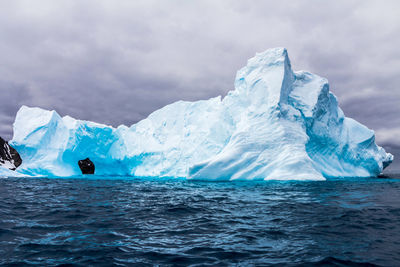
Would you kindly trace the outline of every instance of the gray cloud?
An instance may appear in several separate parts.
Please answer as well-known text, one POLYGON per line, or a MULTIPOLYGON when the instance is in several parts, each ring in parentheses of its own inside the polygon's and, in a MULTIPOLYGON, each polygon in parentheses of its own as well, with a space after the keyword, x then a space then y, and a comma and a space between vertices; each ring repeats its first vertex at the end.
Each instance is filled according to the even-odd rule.
POLYGON ((246 64, 246 60, 256 53, 271 47, 284 46, 288 48, 294 69, 306 69, 329 79, 332 91, 339 97, 339 101, 346 114, 377 130, 386 142, 400 143, 392 128, 399 128, 400 100, 399 77, 400 60, 400 4, 396 1, 279 1, 223 1, 54 1, 0 1, 0 94, 0 135, 10 139, 12 134, 12 121, 20 105, 24 104, 57 110, 61 114, 113 125, 125 124, 129 125, 143 118, 156 109, 180 99, 196 100, 224 94, 233 88, 233 82, 236 71, 246 64))

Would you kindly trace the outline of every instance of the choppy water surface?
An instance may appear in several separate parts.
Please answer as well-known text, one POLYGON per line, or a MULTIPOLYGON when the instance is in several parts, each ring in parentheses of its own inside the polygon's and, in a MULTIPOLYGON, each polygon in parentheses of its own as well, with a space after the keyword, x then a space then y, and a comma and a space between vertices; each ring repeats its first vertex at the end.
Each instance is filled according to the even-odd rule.
POLYGON ((211 183, 177 180, 109 179, 79 179, 9 178, 0 180, 0 264, 18 264, 57 265, 61 264, 90 265, 184 265, 313 265, 349 265, 372 264, 388 266, 400 266, 400 179, 368 179, 334 180, 323 182, 246 182, 211 183))

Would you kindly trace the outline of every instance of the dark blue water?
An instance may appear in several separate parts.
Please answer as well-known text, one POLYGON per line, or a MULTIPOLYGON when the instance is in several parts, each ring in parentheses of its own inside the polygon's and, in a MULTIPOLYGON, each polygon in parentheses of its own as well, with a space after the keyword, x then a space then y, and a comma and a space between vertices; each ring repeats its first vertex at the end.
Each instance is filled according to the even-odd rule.
POLYGON ((322 182, 243 182, 212 183, 179 180, 107 179, 78 179, 10 178, 0 180, 0 264, 52 266, 61 264, 114 266, 151 265, 234 265, 343 266, 376 265, 389 266, 400 266, 400 179, 368 179, 334 180, 322 182))

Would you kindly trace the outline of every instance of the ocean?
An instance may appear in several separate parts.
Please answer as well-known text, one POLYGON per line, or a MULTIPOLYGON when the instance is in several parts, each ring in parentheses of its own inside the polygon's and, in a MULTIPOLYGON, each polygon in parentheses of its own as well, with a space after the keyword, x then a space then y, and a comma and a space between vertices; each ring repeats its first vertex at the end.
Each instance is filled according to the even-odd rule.
POLYGON ((365 178, 361 179, 332 179, 321 182, 272 181, 226 182, 202 182, 177 179, 152 179, 121 177, 94 177, 88 178, 8 178, 0 179, 0 266, 92 266, 232 266, 384 266, 400 266, 400 179, 365 178))

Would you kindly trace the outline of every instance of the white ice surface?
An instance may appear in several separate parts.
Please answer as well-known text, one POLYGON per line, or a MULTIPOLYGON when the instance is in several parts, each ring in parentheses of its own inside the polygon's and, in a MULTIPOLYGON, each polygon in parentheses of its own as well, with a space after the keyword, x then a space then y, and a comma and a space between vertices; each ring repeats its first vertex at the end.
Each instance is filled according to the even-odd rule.
POLYGON ((345 117, 334 95, 330 92, 327 80, 308 72, 292 72, 286 48, 274 48, 258 54, 249 60, 247 66, 238 71, 235 83, 235 89, 222 99, 218 97, 195 102, 178 101, 154 112, 147 118, 130 127, 122 126, 117 128, 86 121, 76 120, 68 116, 62 118, 54 111, 48 111, 38 108, 21 107, 14 122, 14 137, 11 143, 21 155, 23 163, 18 169, 18 173, 34 175, 69 176, 81 174, 77 161, 89 157, 96 165, 96 175, 125 175, 163 177, 185 177, 189 179, 220 180, 323 180, 327 177, 356 177, 377 176, 394 158, 375 144, 374 132, 352 119, 345 117))

